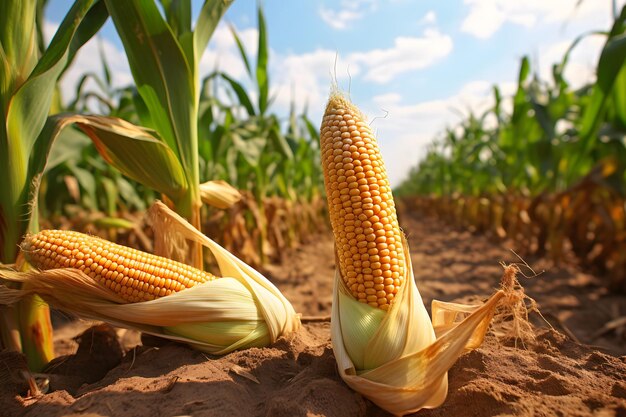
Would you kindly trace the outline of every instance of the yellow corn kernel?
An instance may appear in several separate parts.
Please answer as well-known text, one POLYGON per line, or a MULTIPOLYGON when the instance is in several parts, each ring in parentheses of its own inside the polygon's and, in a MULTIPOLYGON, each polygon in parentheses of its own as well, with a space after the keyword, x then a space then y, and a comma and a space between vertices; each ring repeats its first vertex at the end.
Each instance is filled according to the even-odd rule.
POLYGON ((103 239, 72 231, 45 230, 36 234, 27 236, 21 246, 26 259, 30 264, 40 269, 71 268, 79 269, 101 284, 114 292, 128 302, 146 301, 170 294, 216 278, 211 274, 172 260, 113 243, 103 239))
POLYGON ((320 140, 322 164, 332 229, 334 234, 341 276, 354 297, 361 302, 387 310, 402 284, 405 268, 405 262, 402 239, 390 186, 379 148, 371 129, 358 109, 339 94, 333 94, 328 102, 322 122, 320 140))

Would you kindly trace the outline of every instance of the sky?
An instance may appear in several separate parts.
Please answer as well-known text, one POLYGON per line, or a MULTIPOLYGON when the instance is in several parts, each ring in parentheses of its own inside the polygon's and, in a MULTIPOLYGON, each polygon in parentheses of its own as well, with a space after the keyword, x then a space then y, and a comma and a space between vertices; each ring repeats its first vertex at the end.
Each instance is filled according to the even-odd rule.
MULTIPOLYGON (((308 117, 319 126, 332 83, 336 83, 368 117, 378 139, 392 186, 397 186, 425 154, 428 145, 447 127, 454 127, 471 111, 479 115, 492 104, 492 85, 498 85, 506 97, 514 92, 520 60, 525 55, 530 56, 532 71, 549 81, 551 65, 559 61, 576 36, 591 30, 608 30, 612 21, 613 5, 611 0, 585 0, 577 7, 578 0, 347 0, 263 0, 262 4, 268 28, 271 95, 276 96, 272 109, 278 116, 287 118, 291 100, 295 101, 298 110, 308 109, 308 117)), ((234 25, 251 57, 255 56, 258 37, 256 11, 259 3, 251 0, 236 0, 215 32, 200 63, 201 77, 218 68, 250 86, 249 81, 228 25, 234 25)), ((102 44, 112 70, 114 85, 122 87, 133 83, 122 45, 110 20, 95 38, 83 47, 62 80, 65 101, 73 99, 74 87, 84 72, 101 72, 98 43, 102 44)), ((604 40, 601 36, 588 36, 574 50, 564 76, 574 88, 593 81, 595 68, 604 40)), ((72 3, 68 0, 50 0, 46 12, 46 33, 51 36, 72 3)), ((624 6, 626 0, 615 0, 618 9, 624 6)), ((194 0, 194 11, 200 10, 201 2, 194 0)))

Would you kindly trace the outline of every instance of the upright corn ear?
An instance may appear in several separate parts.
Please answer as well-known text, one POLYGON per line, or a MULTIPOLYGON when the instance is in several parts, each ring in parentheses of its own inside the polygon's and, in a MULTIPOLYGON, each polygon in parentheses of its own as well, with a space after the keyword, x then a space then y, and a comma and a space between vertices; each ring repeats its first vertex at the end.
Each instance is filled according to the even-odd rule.
POLYGON ((341 96, 334 96, 328 103, 321 128, 320 142, 323 169, 331 223, 336 240, 337 255, 342 278, 352 294, 359 301, 387 311, 404 281, 405 263, 401 234, 389 182, 378 145, 369 126, 359 111, 341 96))
POLYGON ((432 301, 433 322, 428 316, 415 282, 407 242, 399 227, 389 184, 380 152, 370 128, 361 112, 340 92, 332 92, 328 102, 321 127, 322 161, 331 223, 334 235, 337 264, 334 284, 331 326, 331 337, 340 375, 348 385, 391 413, 401 415, 441 405, 447 394, 447 371, 462 353, 480 345, 498 304, 504 299, 520 301, 520 297, 504 297, 514 294, 515 280, 508 280, 505 289, 497 291, 483 306, 470 306, 432 301))

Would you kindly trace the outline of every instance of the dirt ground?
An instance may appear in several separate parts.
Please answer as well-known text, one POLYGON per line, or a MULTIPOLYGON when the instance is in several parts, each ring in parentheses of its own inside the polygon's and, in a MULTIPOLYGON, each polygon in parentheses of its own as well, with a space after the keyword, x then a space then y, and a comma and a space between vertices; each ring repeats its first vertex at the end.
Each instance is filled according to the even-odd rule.
MULTIPOLYGON (((141 337, 136 332, 100 327, 93 328, 76 340, 72 339, 94 324, 75 320, 61 325, 55 335, 57 353, 64 356, 54 362, 49 378, 50 391, 39 398, 24 398, 15 394, 21 388, 13 382, 18 360, 4 355, 0 360, 5 369, 0 369, 0 415, 37 417, 78 415, 87 416, 383 416, 389 415, 348 388, 338 376, 330 342, 330 324, 326 322, 307 322, 298 334, 266 348, 256 348, 235 352, 222 357, 211 357, 182 345, 141 337)), ((557 267, 539 259, 525 259, 537 271, 546 270, 535 278, 520 278, 527 293, 536 300, 546 322, 535 316, 537 340, 522 347, 488 336, 482 347, 463 356, 449 372, 450 389, 446 402, 439 409, 419 411, 418 416, 626 416, 626 341, 623 329, 613 329, 604 325, 626 314, 626 297, 609 294, 602 286, 599 278, 580 271, 575 266, 557 267)), ((499 262, 519 262, 506 244, 490 242, 487 238, 451 228, 433 219, 403 218, 402 222, 409 239, 417 284, 427 307, 432 299, 476 301, 486 298, 497 287, 502 268, 499 262)), ((293 251, 287 264, 267 266, 264 272, 284 293, 303 316, 326 316, 330 314, 334 255, 330 232, 324 231, 308 244, 293 251)))

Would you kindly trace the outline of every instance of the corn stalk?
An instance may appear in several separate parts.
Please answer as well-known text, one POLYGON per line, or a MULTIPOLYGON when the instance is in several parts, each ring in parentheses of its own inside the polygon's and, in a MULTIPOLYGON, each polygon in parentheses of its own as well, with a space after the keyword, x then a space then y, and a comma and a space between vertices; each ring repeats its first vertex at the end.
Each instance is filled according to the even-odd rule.
MULTIPOLYGON (((3 122, 0 131, 0 252, 0 262, 5 263, 15 263, 17 255, 17 246, 26 232, 38 230, 37 205, 37 191, 52 139, 40 135, 51 107, 56 90, 57 81, 77 51, 98 29, 104 22, 106 15, 102 2, 95 5, 93 0, 77 0, 69 11, 47 49, 40 56, 36 28, 37 11, 38 5, 36 1, 9 0, 0 2, 0 105, 3 122)), ((52 357, 53 351, 48 307, 38 297, 34 296, 25 300, 13 311, 4 310, 2 315, 3 323, 2 343, 4 347, 23 351, 26 355, 29 366, 35 370, 41 369, 52 357)))

